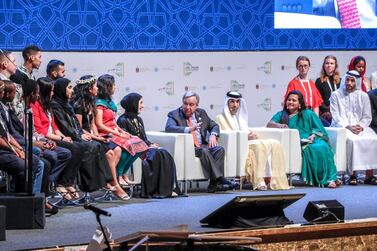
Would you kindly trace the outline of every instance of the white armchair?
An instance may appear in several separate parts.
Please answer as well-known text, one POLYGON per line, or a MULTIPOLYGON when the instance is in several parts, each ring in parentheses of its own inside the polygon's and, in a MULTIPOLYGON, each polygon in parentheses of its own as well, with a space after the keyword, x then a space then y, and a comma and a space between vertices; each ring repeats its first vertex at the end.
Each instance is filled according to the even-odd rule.
POLYGON ((342 128, 327 127, 325 128, 328 134, 329 138, 329 143, 335 155, 335 163, 338 172, 346 172, 347 170, 346 155, 346 130, 348 129, 342 128))
MULTIPOLYGON (((286 169, 286 173, 301 172, 301 151, 298 130, 288 129, 269 128, 263 127, 248 128, 255 133, 256 133, 259 139, 275 139, 281 142, 283 148, 285 160, 286 169)), ((238 148, 237 171, 237 176, 245 176, 245 166, 248 153, 249 149, 248 132, 238 132, 238 148)))
MULTIPOLYGON (((221 132, 218 143, 223 147, 225 151, 224 168, 224 177, 235 177, 236 175, 237 146, 237 141, 236 132, 227 132, 223 131, 225 132, 221 132)), ((199 158, 195 157, 195 152, 193 139, 191 134, 182 134, 185 135, 185 169, 184 180, 194 180, 205 179, 203 171, 199 158)))
MULTIPOLYGON (((185 135, 177 133, 169 133, 153 131, 146 132, 148 139, 152 142, 158 143, 162 147, 164 148, 171 154, 175 161, 176 166, 176 170, 177 180, 184 180, 185 156, 185 152, 184 148, 185 142, 185 135)), ((134 178, 136 182, 141 183, 141 160, 137 159, 134 163, 134 178)))

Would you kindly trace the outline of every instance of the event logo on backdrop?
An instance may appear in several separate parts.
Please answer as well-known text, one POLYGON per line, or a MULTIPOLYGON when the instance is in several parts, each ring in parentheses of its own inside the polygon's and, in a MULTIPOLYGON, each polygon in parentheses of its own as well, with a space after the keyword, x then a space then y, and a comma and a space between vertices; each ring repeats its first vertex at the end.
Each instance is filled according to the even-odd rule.
POLYGON ((234 91, 238 91, 245 88, 245 84, 242 84, 240 83, 236 80, 231 80, 230 83, 230 90, 234 91))
POLYGON ((257 107, 265 110, 266 111, 271 111, 272 104, 272 100, 271 97, 267 97, 269 98, 265 98, 263 102, 259 104, 257 104, 257 107))
POLYGON ((184 76, 188 76, 192 74, 192 72, 197 71, 199 71, 199 66, 194 66, 189 62, 184 62, 183 65, 183 72, 184 76))
POLYGON ((211 65, 209 69, 211 73, 212 72, 221 71, 228 70, 226 71, 239 70, 243 70, 245 69, 245 65, 238 66, 234 67, 234 66, 232 67, 231 65, 225 66, 215 66, 211 65))
POLYGON ((276 84, 272 83, 274 84, 261 84, 259 83, 255 85, 255 88, 258 90, 272 88, 276 88, 276 84))
POLYGON ((142 94, 147 90, 147 87, 145 86, 126 86, 124 89, 126 93, 134 92, 142 94))
POLYGON ((281 65, 281 70, 284 71, 288 70, 295 69, 295 67, 291 65, 281 65))
POLYGON ((262 71, 266 73, 267 74, 271 74, 272 72, 272 61, 267 61, 261 66, 257 67, 258 72, 259 71, 262 71))
POLYGON ((184 90, 185 92, 190 91, 195 91, 201 89, 197 86, 189 85, 185 85, 187 86, 184 86, 184 90))
POLYGON ((114 68, 109 69, 106 71, 110 74, 115 75, 119 77, 124 77, 125 75, 125 68, 124 70, 125 64, 122 62, 118 62, 114 67, 114 68))
POLYGON ((174 82, 172 81, 167 82, 163 87, 162 87, 157 90, 164 93, 165 93, 169 96, 173 96, 174 94, 174 82))
POLYGON ((225 104, 210 104, 209 108, 212 110, 222 110, 224 105, 225 104))
POLYGON ((137 66, 135 69, 135 72, 138 73, 142 73, 147 72, 151 70, 151 68, 145 67, 141 67, 137 66))

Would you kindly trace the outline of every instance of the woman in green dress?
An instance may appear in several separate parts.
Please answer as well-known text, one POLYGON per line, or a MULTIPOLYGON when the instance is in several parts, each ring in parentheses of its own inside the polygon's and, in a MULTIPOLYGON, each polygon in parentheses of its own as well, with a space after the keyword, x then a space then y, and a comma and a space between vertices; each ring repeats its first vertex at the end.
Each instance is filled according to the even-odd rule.
POLYGON ((328 143, 328 135, 323 126, 318 116, 311 110, 307 109, 301 92, 293 89, 286 97, 284 109, 273 116, 267 127, 280 128, 287 128, 296 129, 299 131, 302 148, 302 168, 301 177, 306 184, 314 186, 334 188, 342 183, 337 180, 336 171, 336 167, 334 161, 334 155, 328 143))

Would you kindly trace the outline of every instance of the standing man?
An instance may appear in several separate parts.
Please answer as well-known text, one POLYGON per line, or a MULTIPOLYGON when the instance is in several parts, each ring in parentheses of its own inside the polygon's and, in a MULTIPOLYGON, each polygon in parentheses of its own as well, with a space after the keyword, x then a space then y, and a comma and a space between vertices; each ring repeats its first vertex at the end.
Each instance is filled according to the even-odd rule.
POLYGON ((24 58, 24 63, 18 67, 16 74, 11 77, 11 80, 22 85, 26 82, 27 79, 31 79, 36 80, 35 75, 34 77, 33 70, 35 69, 39 69, 40 66, 42 62, 41 57, 42 59, 42 56, 40 48, 35 45, 31 45, 29 46, 24 48, 22 52, 23 60, 24 58))
POLYGON ((208 187, 208 192, 213 193, 217 191, 221 191, 230 190, 238 187, 238 183, 229 181, 223 177, 224 173, 224 162, 225 152, 223 148, 217 144, 217 138, 220 132, 218 125, 212 120, 209 117, 204 109, 198 108, 199 102, 199 95, 192 91, 188 91, 183 96, 182 101, 183 103, 181 107, 173 111, 169 112, 165 130, 166 132, 179 133, 188 133, 192 134, 194 140, 195 156, 199 158, 201 162, 205 176, 211 181, 208 187), (207 142, 206 138, 207 134, 210 134, 207 142))
POLYGON ((57 80, 57 79, 65 77, 65 66, 64 62, 61 61, 56 59, 51 59, 47 65, 46 70, 46 71, 47 76, 45 76, 53 81, 57 80))
POLYGON ((363 92, 361 89, 361 79, 359 73, 353 69, 352 71, 348 71, 342 79, 340 88, 336 91, 332 93, 330 100, 330 110, 333 117, 331 127, 342 127, 347 129, 347 167, 351 173, 349 184, 352 185, 357 185, 357 180, 356 171, 366 171, 366 174, 364 182, 366 184, 377 185, 377 178, 373 174, 373 169, 377 168, 376 156, 377 148, 377 135, 369 126, 372 121, 370 100, 367 93, 363 92))

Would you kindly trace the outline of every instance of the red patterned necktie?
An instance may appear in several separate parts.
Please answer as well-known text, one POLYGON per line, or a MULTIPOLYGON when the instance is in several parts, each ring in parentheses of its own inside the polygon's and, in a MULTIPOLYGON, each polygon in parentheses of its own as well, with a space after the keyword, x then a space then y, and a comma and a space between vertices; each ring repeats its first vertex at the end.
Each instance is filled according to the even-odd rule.
POLYGON ((358 11, 356 3, 356 0, 337 0, 340 17, 341 23, 342 28, 361 28, 361 25, 358 11))
MULTIPOLYGON (((191 133, 193 137, 195 147, 200 147, 200 146, 196 132, 196 130, 192 131, 191 132, 191 133)), ((189 117, 188 122, 188 126, 191 127, 193 126, 192 117, 189 117)))

